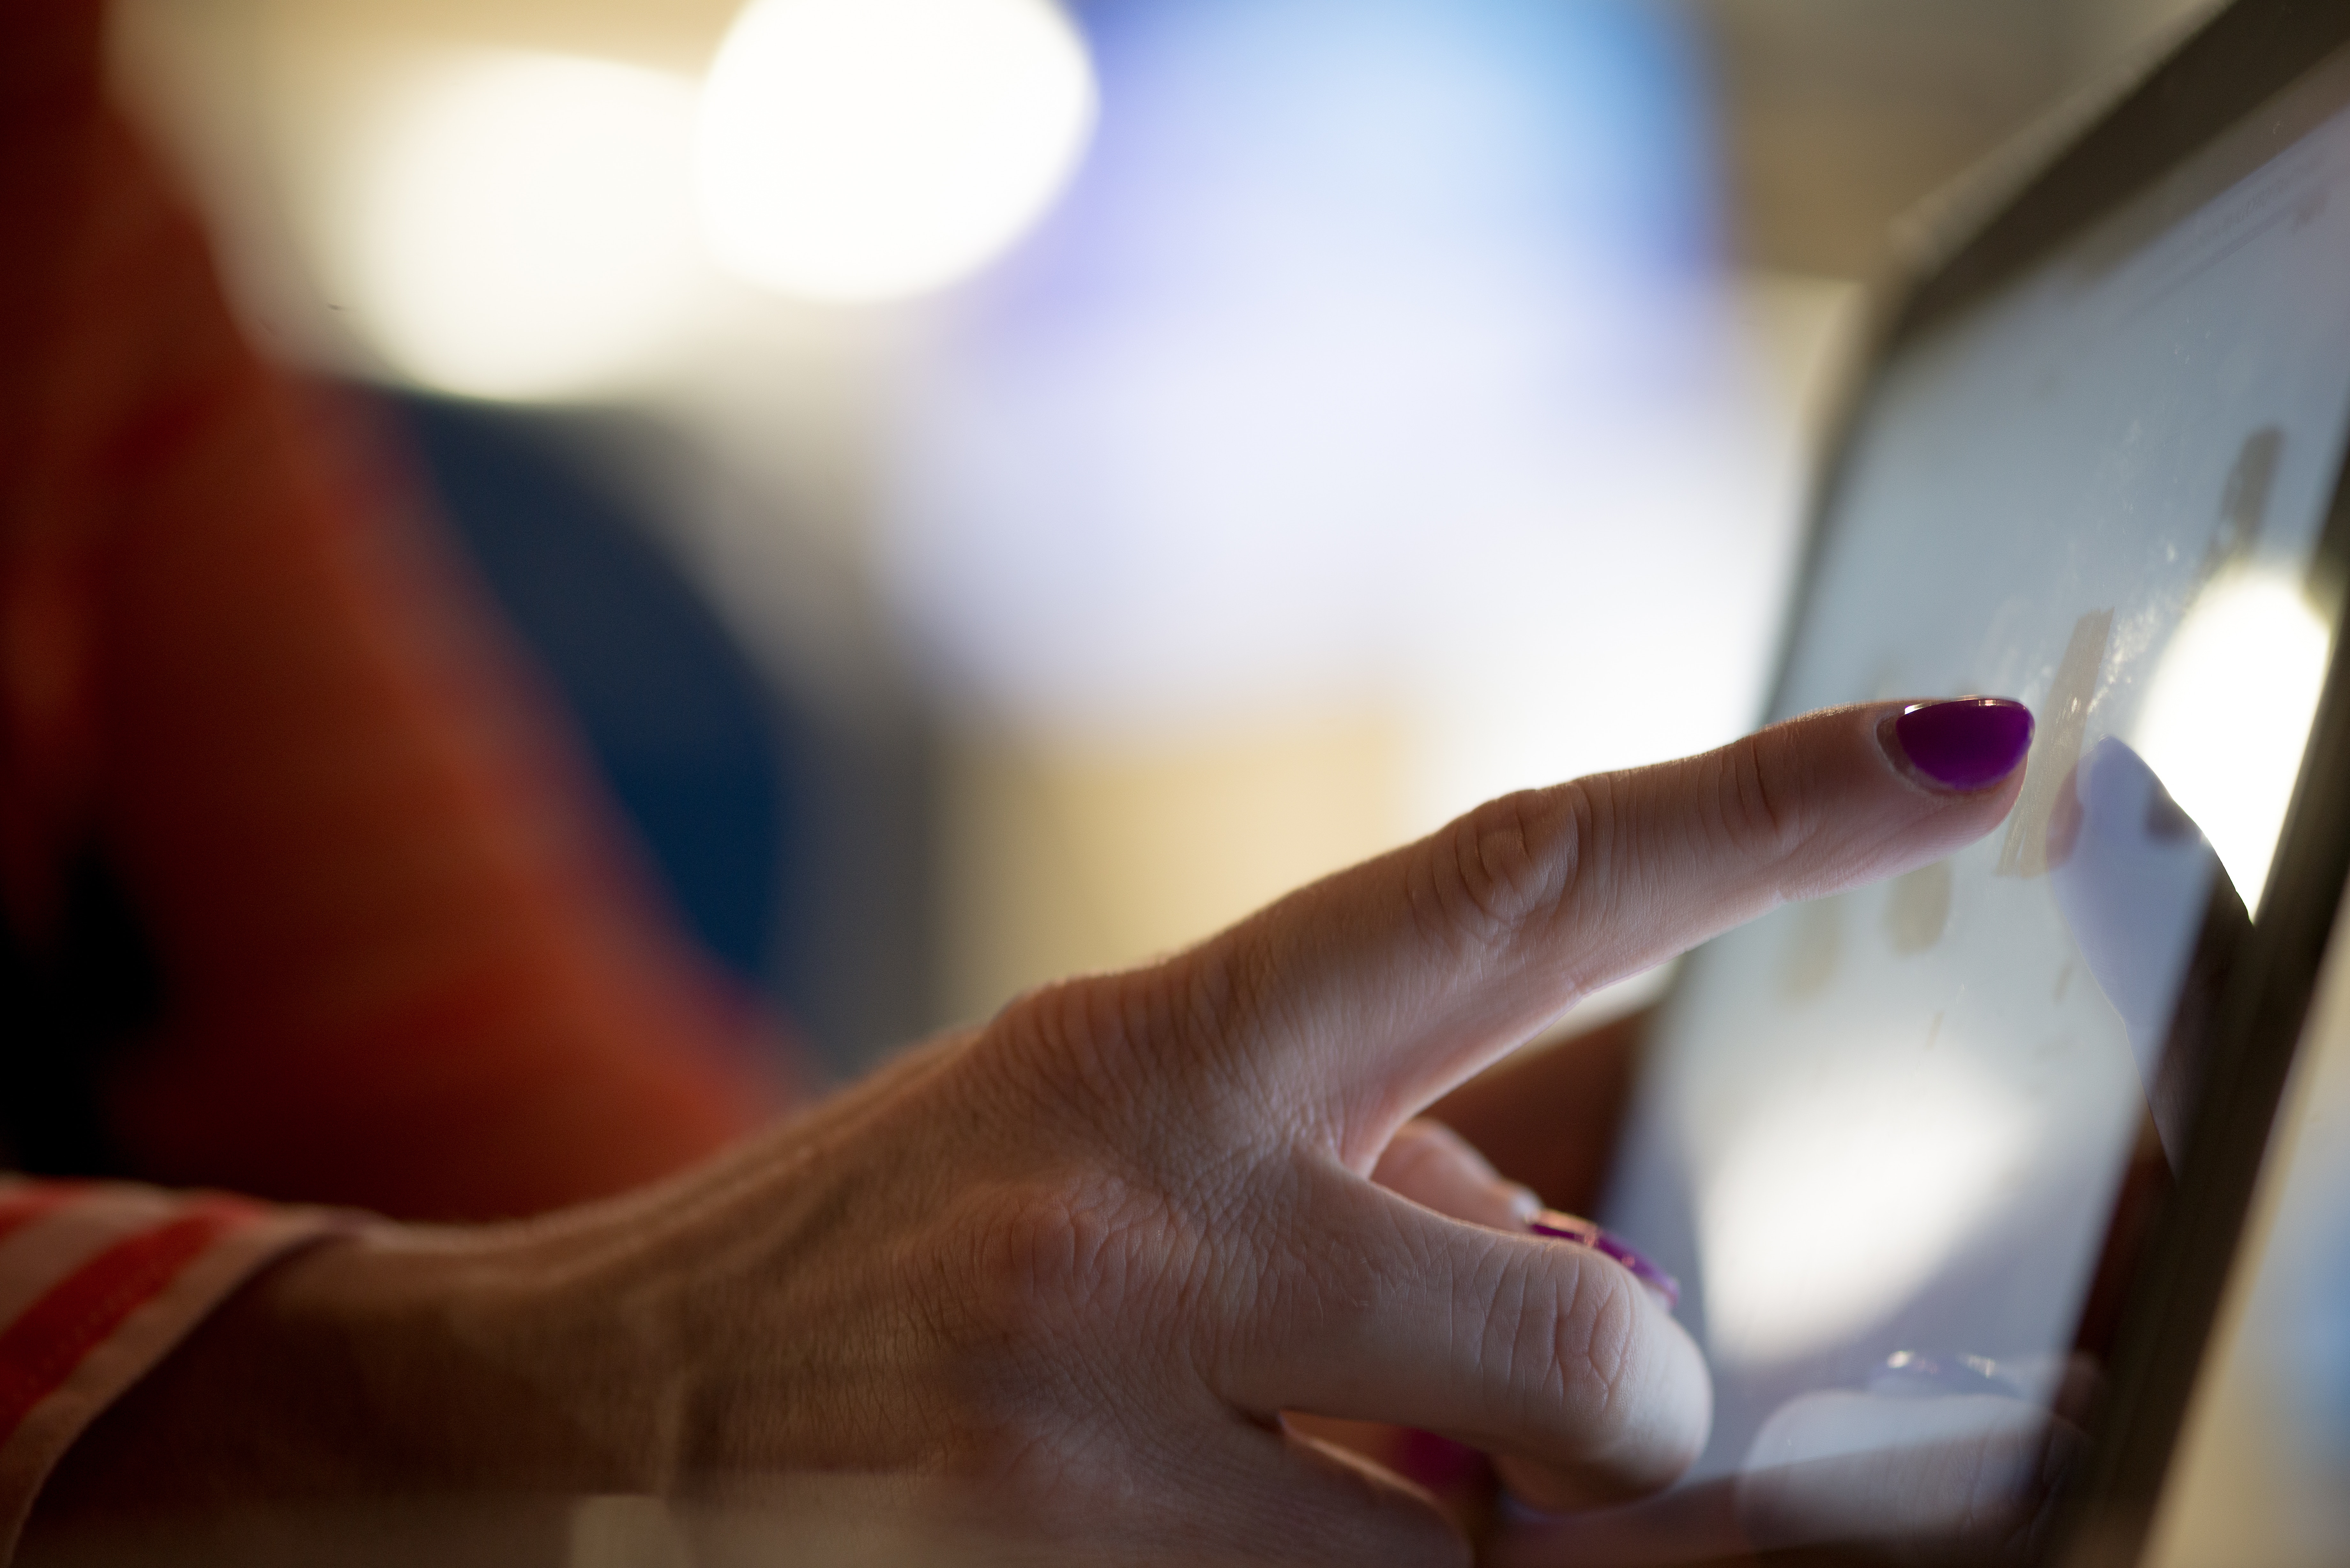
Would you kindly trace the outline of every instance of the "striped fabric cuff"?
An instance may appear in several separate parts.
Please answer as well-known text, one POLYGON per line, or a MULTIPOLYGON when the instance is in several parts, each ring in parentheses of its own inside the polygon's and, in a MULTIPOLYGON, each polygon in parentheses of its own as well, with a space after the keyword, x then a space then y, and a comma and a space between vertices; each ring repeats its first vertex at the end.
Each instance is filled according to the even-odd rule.
POLYGON ((338 1230, 348 1218, 323 1211, 279 1209, 224 1195, 174 1193, 127 1185, 0 1179, 0 1564, 9 1561, 42 1484, 68 1449, 105 1407, 126 1391, 259 1268, 296 1247, 338 1230))

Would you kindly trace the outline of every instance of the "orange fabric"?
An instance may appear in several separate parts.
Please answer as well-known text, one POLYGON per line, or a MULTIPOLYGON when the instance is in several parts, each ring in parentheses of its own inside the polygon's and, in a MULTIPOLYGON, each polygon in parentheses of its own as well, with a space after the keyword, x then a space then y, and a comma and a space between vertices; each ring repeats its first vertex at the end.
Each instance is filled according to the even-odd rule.
POLYGON ((18 1536, 51 1470, 94 1419, 165 1356, 254 1273, 302 1247, 352 1227, 356 1217, 326 1211, 265 1206, 217 1195, 169 1193, 121 1184, 0 1182, 0 1209, 16 1221, 0 1240, 0 1565, 12 1561, 18 1536))
POLYGON ((146 1178, 436 1218, 516 1214, 620 1189, 686 1163, 745 1129, 777 1103, 748 1013, 650 898, 561 727, 551 719, 360 410, 299 388, 257 358, 233 324, 197 225, 99 94, 98 3, 12 4, 0 73, 0 888, 13 928, 37 941, 55 923, 65 857, 94 837, 124 880, 164 960, 171 1015, 122 1062, 107 1092, 110 1127, 146 1178))
POLYGON ((99 1347, 118 1334, 130 1315, 161 1295, 190 1264, 235 1231, 258 1221, 266 1210, 232 1199, 193 1199, 168 1220, 108 1247, 59 1279, 0 1331, 0 1449, 38 1406, 57 1392, 99 1347))

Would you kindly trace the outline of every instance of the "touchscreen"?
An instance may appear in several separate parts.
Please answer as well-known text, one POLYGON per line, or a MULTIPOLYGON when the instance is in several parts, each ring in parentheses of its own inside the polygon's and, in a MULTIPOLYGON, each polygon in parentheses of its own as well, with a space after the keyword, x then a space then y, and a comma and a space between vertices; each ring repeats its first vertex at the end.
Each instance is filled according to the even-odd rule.
POLYGON ((1956 1527, 1998 1515, 1985 1490, 2044 1480, 2089 1389, 2133 1192, 2174 1163, 2197 1081, 2194 1007, 2227 959, 2227 930, 2257 912, 2327 663, 2336 589, 2314 572, 2350 416, 2350 74, 2338 60, 2320 69, 2137 197, 1893 355, 1865 404, 1829 514, 1774 717, 1859 700, 1985 693, 2022 698, 2039 721, 2021 800, 2002 829, 1950 858, 1887 884, 1781 910, 1715 942, 1690 961, 1654 1039, 1602 1219, 1683 1279, 1682 1315, 1713 1366, 1718 1416, 1696 1480, 1732 1478, 1751 1532, 1793 1538, 1956 1527))

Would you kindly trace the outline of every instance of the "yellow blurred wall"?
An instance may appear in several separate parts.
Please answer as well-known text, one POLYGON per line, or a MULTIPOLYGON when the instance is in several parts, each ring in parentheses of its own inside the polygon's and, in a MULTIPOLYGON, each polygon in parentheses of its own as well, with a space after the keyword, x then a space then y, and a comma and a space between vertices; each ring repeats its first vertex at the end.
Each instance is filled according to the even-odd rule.
POLYGON ((1289 724, 1143 746, 971 733, 951 746, 945 782, 943 938, 947 1012, 959 1019, 983 1016, 1017 992, 1058 975, 1119 967, 1190 944, 1294 888, 1403 840, 1410 832, 1401 791, 1403 725, 1378 716, 1314 714, 1289 724))

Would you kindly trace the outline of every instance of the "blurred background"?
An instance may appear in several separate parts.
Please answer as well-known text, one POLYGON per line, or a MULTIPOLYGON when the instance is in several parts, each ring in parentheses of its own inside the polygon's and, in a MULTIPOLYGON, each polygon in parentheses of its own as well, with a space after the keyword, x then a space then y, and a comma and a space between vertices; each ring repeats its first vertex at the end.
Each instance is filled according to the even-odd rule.
POLYGON ((836 1069, 1062 972, 1118 964, 1190 941, 1278 893, 1507 789, 1698 749, 1748 728, 1763 701, 1812 450, 1898 217, 2047 107, 2172 36, 2201 6, 2168 0, 118 0, 121 87, 209 206, 234 291, 257 337, 291 359, 385 388, 407 417, 451 519, 555 680, 687 918, 716 953, 777 1002, 836 1069))
MULTIPOLYGON (((256 338, 293 362, 376 386, 408 426, 450 522, 557 690, 686 922, 839 1074, 1058 973, 1124 963, 1190 941, 1297 883, 1423 831, 1487 794, 1701 748, 1748 728, 1764 702, 1811 465, 1904 215, 2039 115, 2143 59, 2210 8, 2203 0, 117 0, 114 56, 120 88, 209 211, 233 290, 256 338)), ((2206 1449, 2270 1457, 2202 1490, 2164 1538, 2177 1562, 2336 1561, 2350 1528, 2279 1452, 2350 1477, 2350 1334, 2341 1314, 2278 1306, 2350 1283, 2341 1203, 2273 1198, 2298 1272, 2260 1285, 2296 1369, 2289 1400, 2239 1366, 2206 1449)))

